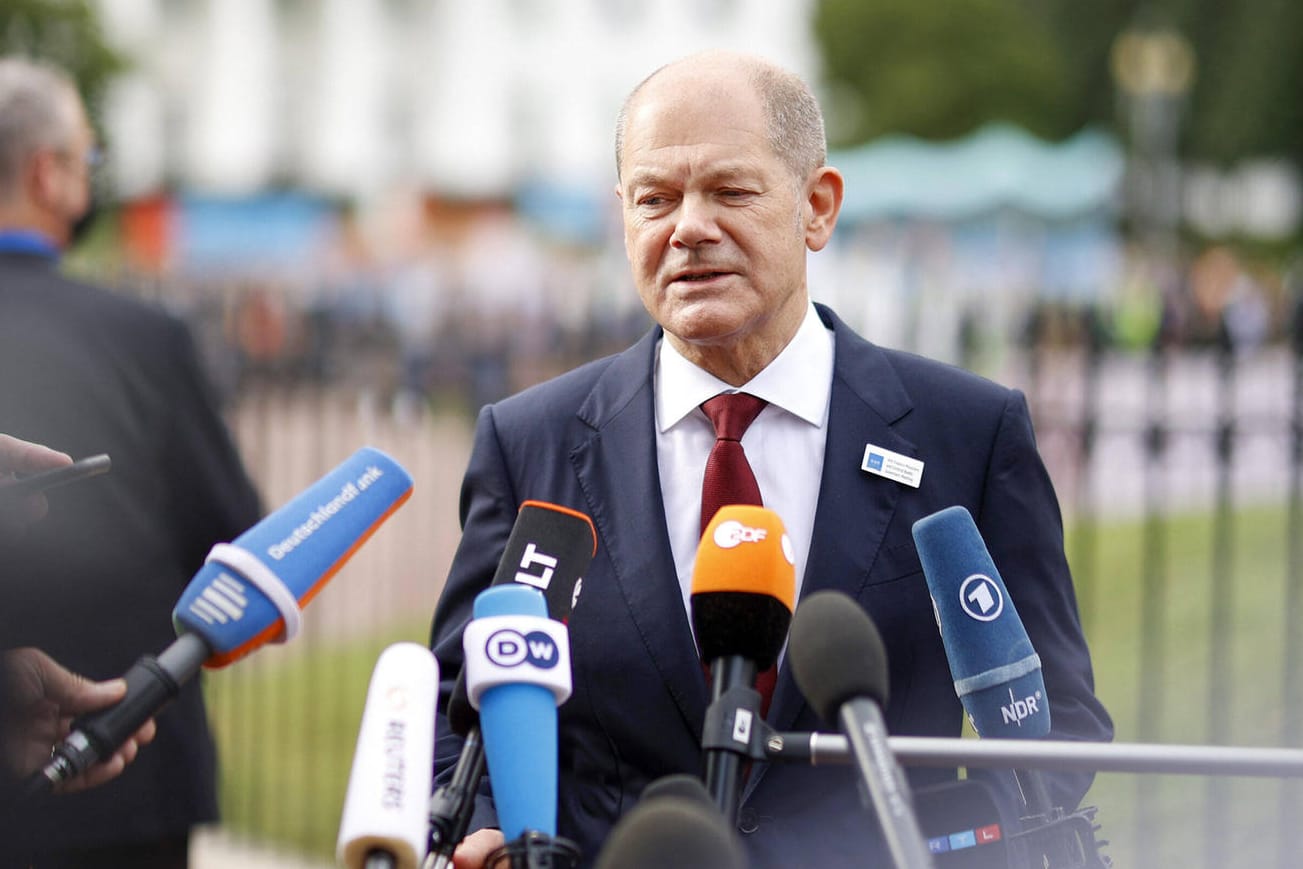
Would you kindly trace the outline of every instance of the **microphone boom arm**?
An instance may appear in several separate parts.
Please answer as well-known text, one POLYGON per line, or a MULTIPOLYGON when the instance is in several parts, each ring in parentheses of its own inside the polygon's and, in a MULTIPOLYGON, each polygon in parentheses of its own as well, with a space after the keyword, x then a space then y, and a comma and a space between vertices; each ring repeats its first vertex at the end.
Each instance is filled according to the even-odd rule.
MULTIPOLYGON (((929 737, 888 736, 887 743, 899 763, 906 766, 992 768, 1020 768, 1083 772, 1113 772, 1240 776, 1280 778, 1303 778, 1303 749, 1125 743, 1103 743, 1056 740, 983 740, 929 737)), ((762 760, 808 762, 814 765, 851 763, 853 758, 845 735, 814 732, 770 732, 759 739, 762 760)))

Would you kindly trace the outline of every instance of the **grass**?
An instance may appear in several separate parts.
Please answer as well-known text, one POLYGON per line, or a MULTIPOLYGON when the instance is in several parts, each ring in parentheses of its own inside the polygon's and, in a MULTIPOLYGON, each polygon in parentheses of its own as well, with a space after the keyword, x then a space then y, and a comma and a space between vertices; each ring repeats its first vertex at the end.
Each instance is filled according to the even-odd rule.
MULTIPOLYGON (((1111 524, 1092 530, 1076 528, 1069 545, 1093 546, 1092 573, 1077 580, 1090 607, 1083 609, 1096 670, 1097 691, 1114 717, 1119 741, 1281 746, 1287 714, 1303 714, 1286 706, 1286 621, 1291 533, 1288 512, 1280 508, 1252 508, 1226 514, 1178 515, 1160 524, 1111 524), (1211 638, 1219 632, 1227 639, 1220 653, 1211 638)), ((1100 806, 1103 835, 1114 843, 1109 850, 1121 866, 1274 866, 1283 785, 1271 780, 1109 774, 1099 776, 1086 802, 1100 806), (1222 855, 1205 863, 1207 851, 1222 855)))
POLYGON ((340 816, 370 675, 381 650, 397 641, 427 642, 428 613, 416 621, 365 638, 330 645, 305 635, 305 649, 266 649, 234 667, 206 675, 205 688, 221 759, 220 796, 224 824, 232 831, 317 857, 333 857, 340 816))
MULTIPOLYGON (((1114 717, 1119 741, 1281 746, 1286 712, 1303 713, 1284 704, 1287 589, 1291 533, 1286 509, 1266 506, 1223 515, 1206 513, 1171 516, 1156 524, 1139 521, 1079 525, 1069 530, 1068 544, 1095 666, 1098 693, 1114 717), (1225 630, 1225 654, 1216 654, 1211 636, 1225 630)), ((207 689, 223 759, 222 801, 228 827, 318 857, 331 856, 369 674, 381 649, 396 640, 424 641, 429 613, 418 613, 412 622, 361 640, 332 644, 311 640, 300 651, 268 650, 232 669, 208 675, 207 689)), ((1185 776, 1137 776, 1113 773, 1099 776, 1085 802, 1100 806, 1101 837, 1111 841, 1107 851, 1119 866, 1258 866, 1275 864, 1282 784, 1263 779, 1209 779, 1185 776), (1217 864, 1204 862, 1208 847, 1225 849, 1217 864)))

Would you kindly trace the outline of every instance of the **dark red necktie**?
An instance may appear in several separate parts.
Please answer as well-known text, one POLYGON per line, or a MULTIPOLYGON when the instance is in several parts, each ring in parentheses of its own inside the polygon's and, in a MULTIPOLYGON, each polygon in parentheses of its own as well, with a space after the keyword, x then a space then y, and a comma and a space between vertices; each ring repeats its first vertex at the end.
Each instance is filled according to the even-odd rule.
MULTIPOLYGON (((714 425, 716 440, 707 460, 703 482, 700 526, 702 534, 720 507, 734 504, 763 505, 758 483, 740 442, 746 430, 767 404, 765 400, 743 393, 724 393, 702 403, 701 408, 714 425)), ((766 717, 776 680, 776 668, 772 667, 757 674, 756 689, 761 695, 761 715, 766 717)))
POLYGON ((714 426, 716 440, 707 460, 703 482, 700 527, 702 534, 720 507, 733 504, 762 505, 761 493, 740 441, 746 430, 767 404, 765 400, 743 393, 719 394, 700 405, 714 426))

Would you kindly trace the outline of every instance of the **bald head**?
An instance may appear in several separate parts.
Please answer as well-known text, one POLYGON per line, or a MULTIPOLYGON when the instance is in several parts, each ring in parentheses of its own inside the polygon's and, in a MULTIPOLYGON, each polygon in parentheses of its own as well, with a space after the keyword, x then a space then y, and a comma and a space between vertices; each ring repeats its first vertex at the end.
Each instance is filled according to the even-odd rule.
POLYGON ((757 56, 721 51, 712 51, 690 56, 661 67, 637 85, 626 99, 617 119, 615 143, 617 178, 622 172, 626 130, 629 118, 645 101, 665 92, 691 93, 707 104, 730 99, 738 87, 749 88, 761 102, 766 120, 767 137, 774 154, 801 180, 826 161, 826 144, 823 117, 817 101, 806 83, 793 73, 757 56))
POLYGON ((23 166, 33 151, 40 149, 58 149, 69 145, 83 116, 79 97, 73 79, 54 67, 20 58, 0 57, 0 199, 6 199, 15 194, 23 166))

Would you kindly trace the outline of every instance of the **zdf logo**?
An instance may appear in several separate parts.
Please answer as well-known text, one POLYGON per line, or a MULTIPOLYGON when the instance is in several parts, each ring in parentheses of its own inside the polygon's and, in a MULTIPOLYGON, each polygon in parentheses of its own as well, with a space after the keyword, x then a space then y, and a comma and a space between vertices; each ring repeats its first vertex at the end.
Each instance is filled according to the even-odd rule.
POLYGON ((736 520, 727 520, 719 524, 715 529, 713 539, 716 546, 723 549, 731 549, 743 543, 761 542, 767 537, 767 530, 763 528, 749 527, 736 520))
POLYGON ((544 631, 532 631, 526 635, 511 629, 502 629, 491 634, 486 642, 485 651, 487 657, 495 665, 506 668, 514 667, 526 663, 539 669, 549 669, 555 667, 559 660, 558 649, 552 638, 544 631))

